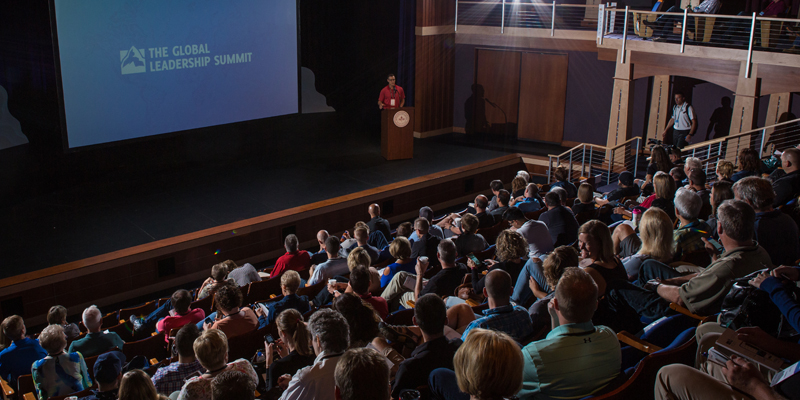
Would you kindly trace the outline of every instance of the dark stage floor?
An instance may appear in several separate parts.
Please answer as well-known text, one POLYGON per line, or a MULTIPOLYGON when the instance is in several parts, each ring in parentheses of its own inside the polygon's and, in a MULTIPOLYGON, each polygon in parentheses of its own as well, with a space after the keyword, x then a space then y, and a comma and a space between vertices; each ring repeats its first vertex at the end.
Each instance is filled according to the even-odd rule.
POLYGON ((277 135, 263 155, 161 173, 115 179, 102 179, 36 197, 0 210, 0 237, 4 237, 0 273, 3 278, 252 217, 498 157, 511 152, 538 154, 560 151, 560 146, 525 143, 498 140, 468 139, 465 135, 453 134, 415 141, 414 159, 388 162, 381 157, 379 133, 364 129, 355 132, 336 114, 300 115, 296 121, 307 134, 277 135), (308 139, 321 129, 331 133, 326 140, 308 139))

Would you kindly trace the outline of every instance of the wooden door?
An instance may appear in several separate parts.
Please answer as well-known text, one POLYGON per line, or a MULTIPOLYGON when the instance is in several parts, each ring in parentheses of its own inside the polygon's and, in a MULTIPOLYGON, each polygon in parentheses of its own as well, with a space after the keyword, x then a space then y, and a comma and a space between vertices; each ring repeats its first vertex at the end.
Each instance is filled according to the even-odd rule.
POLYGON ((522 54, 521 61, 518 138, 525 140, 531 140, 561 143, 563 138, 567 83, 568 61, 568 54, 551 54, 526 52, 522 54))
POLYGON ((476 76, 475 81, 477 88, 474 93, 473 112, 473 124, 476 132, 488 132, 498 134, 508 133, 512 138, 516 131, 518 119, 520 85, 520 65, 521 53, 517 51, 510 51, 483 49, 478 49, 476 55, 476 76), (484 119, 484 111, 486 124, 483 123, 484 119))

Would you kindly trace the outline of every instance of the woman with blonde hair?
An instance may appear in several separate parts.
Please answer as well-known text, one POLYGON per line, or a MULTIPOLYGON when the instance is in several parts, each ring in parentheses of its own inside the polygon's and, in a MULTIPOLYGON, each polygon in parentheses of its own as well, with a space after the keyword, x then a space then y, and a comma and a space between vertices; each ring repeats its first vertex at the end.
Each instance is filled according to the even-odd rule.
POLYGON ((266 344, 266 364, 267 368, 266 383, 268 388, 272 388, 278 385, 278 378, 285 374, 293 375, 300 369, 313 364, 316 357, 311 347, 311 335, 301 314, 296 309, 288 309, 279 314, 276 321, 279 339, 272 343, 266 344), (282 358, 273 361, 273 353, 276 349, 282 358))
POLYGON ((577 215, 596 211, 595 210, 594 195, 593 196, 594 191, 592 186, 587 183, 583 183, 578 187, 577 196, 579 203, 572 206, 572 210, 575 215, 577 215))
MULTIPOLYGON (((392 257, 396 259, 395 263, 390 264, 384 269, 380 279, 381 283, 381 287, 385 287, 392 279, 396 273, 402 271, 413 274, 415 273, 415 269, 416 259, 411 257, 411 244, 407 238, 399 237, 392 241, 389 247, 389 251, 392 257)), ((369 267, 368 264, 363 266, 369 267)))
POLYGON ((511 397, 517 394, 522 387, 524 362, 522 353, 519 347, 511 337, 502 332, 491 330, 476 328, 471 330, 466 340, 458 349, 453 360, 454 371, 442 368, 434 370, 431 374, 430 381, 437 384, 431 385, 431 389, 438 398, 449 398, 444 391, 453 390, 451 382, 455 381, 460 391, 469 395, 471 400, 498 400, 511 397), (440 394, 439 389, 445 389, 440 394))
POLYGON ((639 250, 634 254, 622 260, 624 266, 630 281, 635 281, 638 277, 639 268, 644 260, 649 259, 654 259, 666 263, 671 262, 673 258, 672 248, 673 236, 672 222, 664 211, 658 208, 651 208, 644 213, 639 224, 640 236, 631 235, 630 240, 638 243, 639 250))
POLYGON ((77 352, 69 353, 64 351, 67 345, 67 337, 61 324, 54 324, 46 327, 39 336, 40 345, 48 352, 46 357, 34 362, 31 368, 32 377, 37 390, 39 399, 44 400, 54 396, 60 396, 84 390, 90 387, 92 383, 87 370, 87 366, 81 354, 77 352))
POLYGON ((144 371, 136 369, 128 372, 124 374, 120 382, 118 400, 168 400, 168 397, 158 394, 154 385, 149 376, 144 371))
POLYGON ((197 359, 206 372, 199 376, 187 380, 180 392, 177 400, 211 400, 211 382, 213 378, 222 372, 232 370, 243 372, 252 378, 253 382, 257 384, 258 376, 248 360, 241 359, 228 363, 228 340, 224 333, 217 329, 204 330, 194 343, 193 347, 197 359))
POLYGON ((723 181, 733 182, 731 178, 734 170, 734 166, 732 162, 725 160, 721 160, 717 163, 716 170, 716 174, 718 182, 723 181))
POLYGON ((476 265, 471 258, 467 258, 467 264, 471 270, 472 278, 472 285, 475 293, 481 293, 485 285, 485 275, 481 274, 485 270, 491 271, 496 269, 500 269, 508 272, 511 276, 512 282, 516 282, 527 260, 522 259, 528 255, 529 248, 528 244, 524 237, 518 232, 508 229, 501 232, 497 239, 495 257, 497 260, 488 259, 483 261, 482 265, 476 265))
POLYGON ((512 181, 512 192, 511 197, 516 198, 524 195, 525 190, 527 185, 527 181, 523 177, 517 176, 512 181))

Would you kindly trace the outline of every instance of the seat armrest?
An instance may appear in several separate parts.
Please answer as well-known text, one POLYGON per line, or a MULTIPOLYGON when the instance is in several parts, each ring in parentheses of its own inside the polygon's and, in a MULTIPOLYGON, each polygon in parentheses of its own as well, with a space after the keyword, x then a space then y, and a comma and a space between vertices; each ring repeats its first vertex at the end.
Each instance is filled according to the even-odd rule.
POLYGON ((648 342, 634 336, 626 331, 622 331, 616 335, 619 341, 637 349, 643 352, 650 354, 663 349, 648 342))

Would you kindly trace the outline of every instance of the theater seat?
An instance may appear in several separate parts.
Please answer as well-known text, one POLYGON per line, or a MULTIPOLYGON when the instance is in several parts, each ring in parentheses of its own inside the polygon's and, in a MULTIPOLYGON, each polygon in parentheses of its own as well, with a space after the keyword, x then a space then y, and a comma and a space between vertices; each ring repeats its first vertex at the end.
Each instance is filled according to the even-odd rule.
MULTIPOLYGON (((653 33, 653 29, 644 25, 641 21, 645 20, 650 22, 654 22, 657 19, 658 15, 654 14, 643 14, 632 10, 633 17, 634 19, 633 24, 634 30, 637 35, 641 37, 652 37, 653 33)), ((657 1, 651 10, 653 12, 660 12, 663 5, 663 1, 657 1)))

